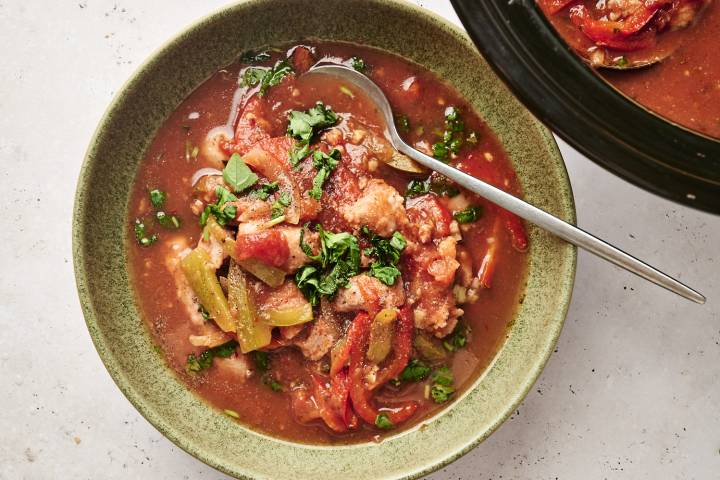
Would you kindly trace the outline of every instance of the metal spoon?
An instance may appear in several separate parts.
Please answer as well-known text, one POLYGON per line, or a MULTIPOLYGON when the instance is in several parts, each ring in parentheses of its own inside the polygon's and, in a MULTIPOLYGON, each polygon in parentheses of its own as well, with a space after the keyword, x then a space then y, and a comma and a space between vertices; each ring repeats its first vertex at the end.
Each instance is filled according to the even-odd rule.
POLYGON ((377 107, 383 116, 387 126, 386 135, 395 148, 420 164, 445 176, 467 189, 570 243, 586 250, 612 263, 696 303, 703 304, 706 300, 703 295, 669 276, 611 245, 576 227, 528 203, 413 148, 402 140, 395 126, 393 113, 387 98, 378 86, 365 75, 347 67, 335 65, 323 65, 311 68, 305 75, 330 75, 348 82, 362 91, 377 107))

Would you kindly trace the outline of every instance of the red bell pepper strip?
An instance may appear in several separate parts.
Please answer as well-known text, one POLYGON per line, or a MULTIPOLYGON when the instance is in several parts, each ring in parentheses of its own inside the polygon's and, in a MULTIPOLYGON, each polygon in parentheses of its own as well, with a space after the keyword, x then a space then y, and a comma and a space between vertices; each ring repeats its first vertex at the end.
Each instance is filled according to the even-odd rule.
POLYGON ((358 324, 358 333, 352 339, 348 338, 347 342, 351 342, 349 371, 350 389, 350 396, 354 410, 360 418, 374 426, 378 417, 382 413, 386 415, 392 425, 397 425, 409 419, 415 412, 418 406, 414 401, 403 402, 378 409, 371 404, 371 393, 365 383, 365 355, 369 338, 372 317, 364 312, 357 315, 354 322, 358 324))
POLYGON ((349 384, 346 370, 342 370, 331 378, 329 384, 326 378, 313 372, 311 376, 314 386, 314 398, 317 404, 322 419, 333 431, 340 432, 344 432, 357 426, 358 420, 351 407, 349 397, 349 384))
POLYGON ((522 220, 517 216, 503 209, 499 209, 499 216, 503 219, 505 226, 511 237, 511 242, 513 247, 520 252, 524 252, 527 250, 529 241, 525 226, 522 220))
POLYGON ((498 215, 494 222, 490 236, 494 240, 488 244, 487 248, 478 271, 478 276, 481 288, 491 288, 492 281, 497 263, 498 237, 503 223, 500 215, 498 215))

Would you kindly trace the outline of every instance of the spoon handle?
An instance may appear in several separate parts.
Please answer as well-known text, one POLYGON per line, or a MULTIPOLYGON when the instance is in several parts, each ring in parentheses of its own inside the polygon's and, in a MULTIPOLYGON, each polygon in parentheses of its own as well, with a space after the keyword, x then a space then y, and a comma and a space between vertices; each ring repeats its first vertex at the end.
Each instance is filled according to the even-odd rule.
POLYGON ((400 151, 424 166, 440 173, 467 189, 501 207, 573 244, 670 291, 699 304, 705 304, 706 298, 698 292, 662 272, 579 228, 564 221, 510 194, 410 147, 397 136, 394 140, 400 151))

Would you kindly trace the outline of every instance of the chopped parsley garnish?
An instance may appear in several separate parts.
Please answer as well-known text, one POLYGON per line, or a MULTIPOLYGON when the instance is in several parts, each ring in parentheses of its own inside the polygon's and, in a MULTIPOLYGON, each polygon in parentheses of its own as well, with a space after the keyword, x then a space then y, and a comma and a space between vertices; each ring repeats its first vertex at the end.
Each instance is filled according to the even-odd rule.
POLYGON ((434 372, 431 379, 433 383, 430 390, 430 395, 435 403, 443 403, 448 401, 455 391, 453 384, 454 379, 451 371, 447 367, 443 366, 434 372))
POLYGON ((211 318, 209 313, 202 304, 198 306, 198 311, 201 315, 204 321, 208 322, 211 318))
POLYGON ((266 51, 259 52, 247 51, 242 54, 240 58, 240 62, 245 63, 258 63, 266 61, 271 58, 271 54, 266 51))
POLYGON ((290 205, 292 200, 290 194, 287 192, 283 191, 272 205, 271 210, 271 219, 276 219, 284 215, 286 208, 290 205))
POLYGON ((156 219, 161 226, 167 229, 176 229, 180 228, 181 224, 180 218, 175 215, 169 214, 163 211, 157 211, 155 217, 156 219))
POLYGON ((303 144, 298 142, 294 145, 289 152, 289 156, 291 163, 293 167, 297 166, 302 160, 308 156, 310 152, 310 148, 309 144, 303 144))
POLYGON ((439 160, 446 162, 450 160, 450 155, 458 153, 463 143, 463 134, 465 127, 464 123, 460 117, 460 110, 453 106, 446 108, 445 115, 445 130, 442 135, 442 141, 434 143, 432 147, 433 156, 439 160))
POLYGON ((260 85, 258 96, 264 96, 270 87, 278 85, 285 77, 293 72, 292 68, 287 60, 278 60, 272 68, 260 67, 248 67, 243 71, 239 82, 242 87, 254 87, 260 85))
POLYGON ((136 239, 139 245, 146 247, 150 246, 158 240, 158 236, 156 234, 148 235, 144 222, 140 219, 136 219, 134 226, 134 231, 136 239))
POLYGON ((322 188, 325 182, 329 177, 332 171, 337 167, 341 154, 338 149, 333 149, 329 154, 325 154, 324 152, 317 150, 313 153, 313 164, 317 172, 317 173, 313 180, 313 187, 308 193, 310 197, 319 201, 322 195, 322 188))
POLYGON ((269 183, 260 185, 250 193, 250 196, 257 198, 261 200, 266 200, 274 193, 280 188, 278 182, 273 182, 269 183))
POLYGON ((466 346, 467 342, 467 336, 469 331, 469 327, 463 322, 459 321, 450 335, 447 336, 443 342, 444 347, 449 351, 453 352, 457 350, 466 346))
POLYGON ((426 194, 432 192, 441 196, 453 197, 459 195, 460 191, 457 187, 447 181, 439 180, 429 180, 429 179, 424 181, 420 180, 411 180, 404 195, 410 198, 426 194))
POLYGON ((410 124, 407 115, 401 114, 399 114, 395 116, 395 121, 397 126, 404 132, 409 132, 410 130, 410 124))
POLYGON ((390 286, 394 285, 401 273, 397 265, 399 261, 401 253, 407 245, 407 241, 401 233, 397 232, 393 233, 392 237, 388 239, 379 236, 370 231, 365 225, 360 231, 370 239, 371 247, 365 249, 364 254, 370 257, 374 256, 378 259, 370 264, 369 275, 377 278, 383 283, 390 286))
POLYGON ((430 367, 420 360, 418 359, 412 359, 401 373, 398 378, 400 381, 419 382, 426 379, 430 375, 431 371, 430 367))
POLYGON ((355 56, 353 56, 350 60, 350 64, 353 69, 357 71, 362 73, 366 71, 367 66, 365 62, 362 58, 355 56))
POLYGON ((239 200, 236 196, 225 188, 221 186, 216 186, 216 194, 218 198, 216 204, 211 204, 206 206, 200 217, 200 225, 205 226, 210 215, 214 215, 219 225, 223 226, 233 220, 237 214, 237 207, 233 205, 225 205, 229 202, 233 202, 239 200))
POLYGON ((461 224, 465 224, 474 222, 478 220, 482 215, 482 208, 478 206, 470 206, 465 209, 454 213, 453 216, 456 221, 461 224))
POLYGON ((379 413, 375 420, 375 425, 379 428, 385 430, 391 429, 395 427, 389 418, 387 414, 383 413, 379 413))
POLYGON ((291 111, 289 114, 289 123, 287 131, 288 135, 296 139, 302 145, 306 145, 310 143, 313 136, 322 129, 333 125, 337 122, 338 118, 336 114, 330 107, 326 107, 322 102, 317 102, 316 105, 305 112, 297 111, 291 111))
POLYGON ((325 230, 318 224, 316 228, 320 238, 320 252, 314 256, 311 246, 304 241, 305 227, 301 230, 300 241, 300 247, 307 256, 316 263, 305 265, 298 270, 295 276, 295 281, 298 287, 313 306, 317 305, 321 296, 333 297, 339 288, 347 286, 349 278, 357 274, 360 266, 360 250, 357 238, 348 232, 332 233, 325 230))
POLYGON ((186 367, 186 371, 189 373, 198 373, 211 367, 213 363, 213 359, 217 357, 222 358, 228 358, 235 352, 238 345, 237 341, 232 340, 224 344, 209 349, 203 352, 198 357, 194 354, 189 354, 187 358, 186 367))
POLYGON ((149 192, 149 196, 151 204, 152 204, 153 208, 158 209, 162 208, 166 200, 167 196, 165 192, 158 189, 154 189, 149 192))
POLYGON ((255 184, 258 180, 258 176, 250 170, 238 153, 233 153, 223 171, 223 179, 232 187, 235 192, 241 192, 255 184))
POLYGON ((254 351, 254 359, 257 370, 261 372, 267 372, 269 369, 270 359, 268 353, 263 351, 254 351))
POLYGON ((267 386, 273 391, 275 392, 279 392, 283 390, 282 384, 276 380, 275 379, 272 375, 266 374, 267 375, 263 375, 262 382, 267 386))

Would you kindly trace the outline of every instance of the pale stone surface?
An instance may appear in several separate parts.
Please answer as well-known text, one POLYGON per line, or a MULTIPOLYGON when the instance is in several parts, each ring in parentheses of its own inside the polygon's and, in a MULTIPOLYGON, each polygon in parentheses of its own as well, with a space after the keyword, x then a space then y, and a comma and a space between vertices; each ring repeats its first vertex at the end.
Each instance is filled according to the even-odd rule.
MULTIPOLYGON (((127 402, 103 368, 85 328, 75 290, 70 247, 70 221, 76 177, 91 134, 114 93, 143 60, 163 42, 199 16, 227 2, 217 0, 39 1, 0 0, 0 79, 0 187, 5 199, 0 208, 0 253, 3 269, 0 279, 0 406, 0 479, 216 479, 225 477, 181 451, 150 426, 127 402)), ((580 225, 701 288, 711 299, 706 307, 695 306, 587 255, 580 254, 574 301, 556 353, 519 411, 484 444, 431 478, 490 479, 531 479, 718 478, 720 465, 720 308, 716 302, 720 289, 720 219, 666 202, 620 181, 563 145, 576 196, 580 225)), ((419 2, 454 19, 446 0, 419 2)))

